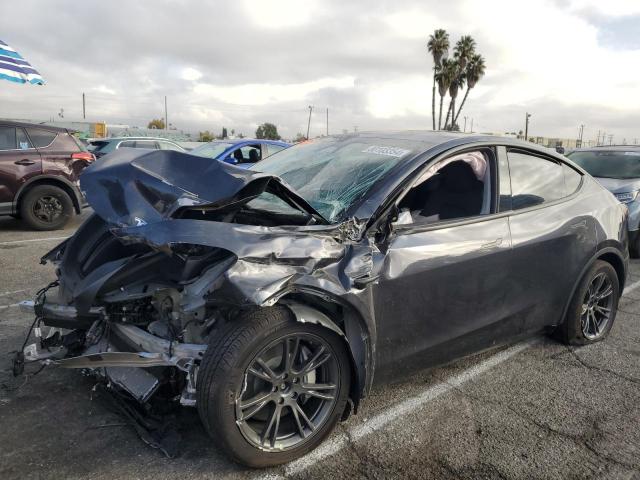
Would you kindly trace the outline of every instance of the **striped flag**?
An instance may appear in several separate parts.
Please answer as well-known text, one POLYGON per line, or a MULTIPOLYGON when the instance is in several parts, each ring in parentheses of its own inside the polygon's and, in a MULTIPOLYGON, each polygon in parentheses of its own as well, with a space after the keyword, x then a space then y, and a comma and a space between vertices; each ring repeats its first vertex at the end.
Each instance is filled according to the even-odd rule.
POLYGON ((27 83, 43 85, 45 82, 41 76, 23 57, 7 44, 0 40, 0 78, 20 83, 27 83))

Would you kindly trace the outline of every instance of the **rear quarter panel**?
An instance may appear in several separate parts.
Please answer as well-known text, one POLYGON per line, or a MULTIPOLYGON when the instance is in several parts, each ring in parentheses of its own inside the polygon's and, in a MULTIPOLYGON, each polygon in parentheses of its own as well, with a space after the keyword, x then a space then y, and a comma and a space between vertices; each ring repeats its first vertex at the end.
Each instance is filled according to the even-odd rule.
POLYGON ((607 248, 613 248, 619 251, 625 258, 628 257, 628 235, 627 231, 628 213, 627 207, 619 202, 612 194, 591 177, 585 176, 585 185, 583 198, 590 214, 595 219, 596 238, 597 244, 596 251, 601 251, 607 248))
POLYGON ((42 171, 43 175, 62 177, 68 181, 76 185, 80 174, 88 164, 85 160, 75 160, 70 156, 74 153, 81 151, 74 139, 65 133, 59 133, 51 145, 47 147, 39 149, 42 159, 42 171))

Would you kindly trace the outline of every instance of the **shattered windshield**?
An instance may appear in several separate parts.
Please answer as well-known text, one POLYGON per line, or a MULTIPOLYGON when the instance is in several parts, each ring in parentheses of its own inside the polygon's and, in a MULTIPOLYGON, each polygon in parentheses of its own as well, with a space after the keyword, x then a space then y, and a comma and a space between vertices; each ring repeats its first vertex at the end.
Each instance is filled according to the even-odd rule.
POLYGON ((424 148, 421 144, 404 140, 377 138, 365 138, 357 136, 346 136, 324 138, 296 145, 262 161, 252 168, 255 170, 276 175, 286 182, 325 218, 331 222, 342 221, 342 216, 351 206, 364 197, 374 184, 403 159, 414 155, 424 148))

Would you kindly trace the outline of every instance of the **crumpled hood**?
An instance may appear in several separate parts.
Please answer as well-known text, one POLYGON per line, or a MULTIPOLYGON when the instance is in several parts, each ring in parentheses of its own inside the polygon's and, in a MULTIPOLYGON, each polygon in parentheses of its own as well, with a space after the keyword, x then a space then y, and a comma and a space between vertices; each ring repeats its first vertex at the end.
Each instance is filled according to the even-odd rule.
POLYGON ((264 192, 268 192, 278 196, 295 208, 305 211, 324 221, 320 214, 278 177, 268 174, 251 171, 214 160, 174 151, 129 149, 119 149, 97 161, 84 170, 80 178, 81 189, 95 212, 108 223, 122 227, 154 223, 172 217, 180 208, 193 206, 214 207, 229 206, 235 204, 241 205, 264 192))

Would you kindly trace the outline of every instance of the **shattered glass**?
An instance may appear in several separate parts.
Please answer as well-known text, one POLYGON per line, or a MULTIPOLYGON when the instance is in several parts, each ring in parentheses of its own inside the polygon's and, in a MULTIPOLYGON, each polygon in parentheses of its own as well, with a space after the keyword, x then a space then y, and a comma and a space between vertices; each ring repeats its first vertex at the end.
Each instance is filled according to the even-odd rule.
POLYGON ((282 179, 321 214, 331 222, 338 222, 344 219, 345 212, 363 198, 376 182, 404 159, 415 154, 419 147, 415 142, 397 139, 388 142, 384 139, 354 136, 350 139, 334 137, 315 140, 286 150, 257 164, 254 169, 258 171, 275 175, 282 179))

